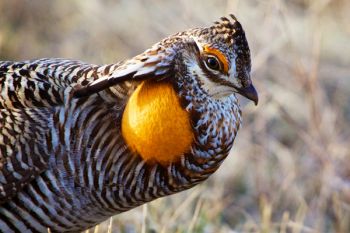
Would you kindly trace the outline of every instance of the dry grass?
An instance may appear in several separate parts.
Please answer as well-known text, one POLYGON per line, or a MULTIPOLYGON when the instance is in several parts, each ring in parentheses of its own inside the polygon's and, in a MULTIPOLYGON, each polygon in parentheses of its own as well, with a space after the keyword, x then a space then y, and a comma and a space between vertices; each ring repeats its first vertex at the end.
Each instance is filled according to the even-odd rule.
POLYGON ((345 233, 350 232, 350 127, 350 42, 350 2, 346 0, 278 0, 212 1, 208 0, 182 1, 151 1, 73 0, 65 4, 61 1, 14 1, 0 1, 0 59, 15 60, 43 57, 59 57, 74 58, 96 63, 108 63, 135 55, 166 35, 188 28, 207 25, 221 16, 234 12, 244 25, 253 55, 253 78, 260 95, 261 102, 257 108, 250 104, 244 107, 244 123, 231 154, 219 171, 206 182, 189 191, 155 201, 147 205, 114 217, 90 232, 277 232, 334 232, 345 233))

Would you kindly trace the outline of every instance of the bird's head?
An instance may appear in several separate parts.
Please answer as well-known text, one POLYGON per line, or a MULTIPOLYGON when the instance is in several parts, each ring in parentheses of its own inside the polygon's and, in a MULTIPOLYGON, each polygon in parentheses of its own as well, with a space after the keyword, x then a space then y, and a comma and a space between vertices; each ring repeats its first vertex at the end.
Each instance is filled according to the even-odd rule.
POLYGON ((185 64, 190 75, 197 78, 201 84, 202 89, 214 98, 220 98, 228 96, 234 93, 238 93, 253 101, 256 105, 258 102, 258 95, 252 83, 250 74, 251 68, 251 63, 250 52, 243 28, 234 16, 230 14, 230 18, 223 17, 212 26, 207 28, 202 28, 192 29, 178 34, 165 40, 165 43, 177 41, 177 37, 181 38, 179 43, 187 43, 187 46, 184 46, 182 57, 180 57, 185 64))
POLYGON ((250 75, 251 65, 250 52, 243 28, 232 14, 229 18, 223 17, 211 27, 191 29, 178 33, 163 40, 141 54, 134 57, 121 63, 116 70, 102 78, 94 81, 84 87, 75 90, 74 94, 76 97, 89 95, 100 91, 104 89, 126 80, 162 80, 168 78, 174 78, 174 73, 181 73, 181 64, 191 78, 197 78, 203 90, 210 96, 214 98, 222 98, 230 95, 233 93, 238 93, 258 104, 258 95, 252 83, 250 75))

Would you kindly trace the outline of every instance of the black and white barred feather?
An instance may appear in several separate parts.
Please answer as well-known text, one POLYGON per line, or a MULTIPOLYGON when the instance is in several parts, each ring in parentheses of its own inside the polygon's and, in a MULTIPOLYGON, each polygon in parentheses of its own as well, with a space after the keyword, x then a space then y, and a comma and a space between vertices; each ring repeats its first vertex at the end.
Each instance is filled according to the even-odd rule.
MULTIPOLYGON (((197 73, 190 67, 192 59, 198 59, 198 41, 214 43, 216 34, 226 27, 219 43, 237 44, 236 49, 240 51, 246 44, 244 33, 236 19, 223 18, 221 23, 205 29, 194 29, 169 37, 138 56, 119 63, 101 66, 61 59, 47 59, 19 62, 0 62, 0 232, 47 232, 48 227, 53 232, 78 232, 94 226, 109 217, 160 197, 190 188, 204 180, 218 168, 229 153, 241 122, 241 114, 235 94, 223 99, 212 99, 202 87, 201 73, 197 73), (172 83, 181 101, 182 106, 192 117, 191 122, 195 138, 190 151, 182 156, 180 161, 165 166, 155 163, 147 163, 128 148, 121 134, 121 118, 127 100, 141 81, 146 79, 167 80, 172 83)), ((240 59, 242 70, 245 63, 250 67, 250 61, 243 61, 245 54, 240 59)), ((251 78, 241 77, 241 83, 249 83, 251 78)))

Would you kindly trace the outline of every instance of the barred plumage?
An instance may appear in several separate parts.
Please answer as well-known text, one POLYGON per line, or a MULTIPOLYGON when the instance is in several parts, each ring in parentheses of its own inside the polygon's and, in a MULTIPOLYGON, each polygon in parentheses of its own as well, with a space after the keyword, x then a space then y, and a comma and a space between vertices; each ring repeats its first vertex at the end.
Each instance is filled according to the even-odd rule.
MULTIPOLYGON (((248 45, 241 26, 233 16, 229 18, 223 18, 212 27, 185 31, 165 39, 140 55, 120 63, 101 66, 60 59, 47 59, 19 62, 0 62, 0 232, 46 232, 48 227, 53 232, 78 232, 93 226, 109 217, 160 197, 190 188, 204 180, 217 169, 229 153, 241 122, 241 115, 236 96, 232 93, 237 92, 257 102, 257 95, 250 78, 250 58, 248 45), (136 93, 135 89, 144 91, 141 84, 146 82, 151 86, 165 85, 170 88, 170 95, 174 92, 179 102, 181 110, 189 118, 191 143, 183 152, 161 160, 132 147, 128 140, 134 140, 133 136, 127 136, 126 128, 122 122, 125 105, 130 103, 130 96, 136 93)), ((169 119, 169 122, 158 122, 159 126, 152 126, 155 136, 166 137, 173 132, 160 133, 158 128, 165 128, 169 125, 177 124, 177 119, 169 119)), ((160 106, 171 110, 175 106, 160 106)), ((166 145, 159 145, 159 150, 164 147, 167 152, 166 145)))

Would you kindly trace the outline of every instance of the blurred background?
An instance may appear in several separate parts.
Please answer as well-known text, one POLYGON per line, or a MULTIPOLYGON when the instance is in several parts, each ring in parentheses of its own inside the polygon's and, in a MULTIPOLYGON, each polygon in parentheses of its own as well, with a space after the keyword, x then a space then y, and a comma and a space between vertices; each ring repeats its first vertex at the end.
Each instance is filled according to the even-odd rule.
POLYGON ((196 0, 188 1, 134 0, 72 0, 68 1, 48 0, 0 0, 0 60, 21 60, 48 57, 63 57, 98 64, 111 63, 137 55, 164 37, 189 28, 208 26, 219 17, 234 13, 243 25, 251 48, 253 68, 252 73, 254 83, 260 95, 260 104, 256 107, 242 99, 244 124, 239 133, 231 153, 220 169, 208 181, 188 191, 158 200, 110 219, 89 232, 199 232, 204 233, 219 232, 294 232, 335 232, 350 233, 350 32, 350 0, 196 0))

